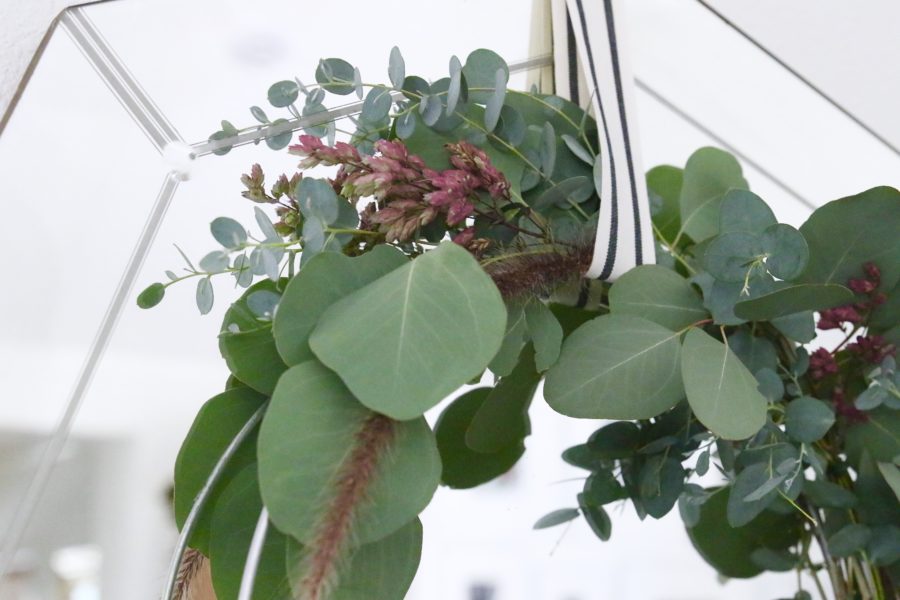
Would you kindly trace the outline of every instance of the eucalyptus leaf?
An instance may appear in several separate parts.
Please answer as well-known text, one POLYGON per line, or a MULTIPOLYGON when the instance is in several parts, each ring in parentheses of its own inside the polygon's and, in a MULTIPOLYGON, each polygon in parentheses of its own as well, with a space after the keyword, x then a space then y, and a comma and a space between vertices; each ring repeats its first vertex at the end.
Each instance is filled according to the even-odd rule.
MULTIPOLYGON (((210 541, 208 551, 212 583, 218 600, 237 600, 247 556, 262 506, 258 488, 256 465, 251 464, 236 476, 224 491, 212 517, 210 541)), ((265 537, 251 597, 252 600, 289 600, 291 596, 284 560, 287 540, 279 531, 270 526, 265 537)))
POLYGON ((212 235, 220 244, 227 249, 237 248, 247 241, 247 231, 241 224, 233 219, 226 217, 218 217, 211 222, 210 227, 212 235))
POLYGON ((406 256, 391 247, 382 245, 361 256, 353 258, 333 253, 322 254, 309 261, 300 272, 288 284, 284 291, 279 310, 273 325, 273 333, 278 352, 288 365, 296 365, 315 357, 307 342, 320 317, 330 306, 346 296, 407 263, 406 256))
POLYGON ((209 277, 205 277, 198 280, 195 297, 197 307, 202 316, 203 315, 208 314, 212 309, 214 302, 214 294, 210 278, 209 277))
POLYGON ((678 335, 651 321, 631 316, 606 315, 593 320, 581 326, 565 340, 558 362, 548 371, 544 391, 546 400, 554 410, 568 416, 583 418, 642 419, 656 416, 672 406, 683 397, 684 391, 679 370, 680 350, 678 335))
POLYGON ((563 134, 561 137, 566 146, 572 153, 575 156, 593 168, 595 160, 594 156, 573 136, 569 134, 563 134))
POLYGON ((835 414, 831 407, 823 402, 809 396, 803 396, 788 403, 785 410, 785 423, 787 434, 793 439, 800 442, 811 443, 820 440, 835 423, 835 414))
POLYGON ((767 403, 766 399, 757 389, 757 382, 751 373, 726 345, 714 339, 699 329, 692 329, 686 335, 683 346, 681 369, 688 401, 698 419, 715 434, 726 439, 745 439, 756 433, 765 423, 767 403))
POLYGON ((419 112, 424 123, 430 127, 436 124, 440 118, 443 108, 440 98, 435 95, 429 94, 423 97, 419 105, 419 112))
POLYGON ((287 107, 297 100, 299 93, 299 87, 297 83, 289 80, 274 83, 269 89, 267 94, 269 103, 276 107, 287 107))
POLYGON ((748 271, 755 268, 756 262, 763 254, 762 241, 757 235, 744 232, 730 232, 721 234, 712 239, 706 249, 703 259, 703 263, 708 272, 720 281, 731 282, 743 282, 748 276, 748 271))
POLYGON ((263 109, 258 106, 251 106, 250 111, 253 117, 259 122, 263 124, 269 124, 269 119, 263 109))
POLYGON ((828 548, 832 556, 840 558, 849 557, 858 551, 863 550, 871 537, 872 531, 868 526, 861 524, 849 524, 830 536, 827 541, 828 548))
POLYGON ((337 372, 362 403, 374 410, 399 419, 413 419, 485 369, 499 348, 504 337, 506 309, 496 287, 474 258, 457 244, 446 242, 337 302, 325 311, 309 340, 310 347, 319 359, 337 372), (435 302, 439 302, 440 310, 435 309, 435 302))
POLYGON ((757 195, 745 189, 732 189, 726 193, 721 202, 719 221, 719 233, 742 232, 757 235, 761 234, 771 226, 775 226, 778 222, 770 207, 757 195))
POLYGON ((446 110, 448 114, 454 113, 460 98, 462 83, 462 64, 456 56, 450 58, 449 72, 450 70, 450 81, 446 101, 446 110))
POLYGON ((684 170, 680 199, 681 230, 698 243, 719 233, 720 206, 727 192, 733 188, 746 189, 747 183, 743 176, 740 165, 732 155, 719 149, 707 147, 702 148, 690 156, 684 170))
POLYGON ((442 483, 452 488, 463 489, 471 488, 489 481, 508 471, 517 462, 524 452, 524 444, 519 440, 493 453, 484 453, 475 451, 466 444, 466 434, 473 419, 484 405, 492 389, 479 387, 464 394, 452 402, 441 414, 435 426, 435 433, 442 464, 442 483))
POLYGON ((556 133, 554 128, 550 121, 546 121, 543 126, 539 151, 541 171, 547 179, 552 176, 556 165, 557 147, 556 133))
POLYGON ((296 193, 299 208, 304 217, 319 219, 326 225, 334 223, 339 214, 339 204, 344 201, 336 194, 332 186, 327 180, 305 177, 297 184, 296 193))
MULTIPOLYGON (((354 476, 354 465, 347 462, 355 454, 367 451, 358 447, 361 429, 384 419, 360 405, 336 375, 314 360, 290 368, 279 380, 260 430, 258 445, 260 488, 273 523, 282 531, 307 544, 315 541, 323 519, 331 508, 331 502, 339 502, 341 479, 354 476)), ((434 437, 425 420, 420 418, 407 422, 381 421, 390 435, 384 447, 378 444, 377 464, 366 483, 366 502, 358 505, 354 512, 353 537, 358 545, 384 538, 413 520, 429 502, 440 480, 440 459, 434 437)))
POLYGON ((164 284, 156 282, 152 284, 143 290, 137 297, 137 304, 140 308, 147 309, 157 305, 161 302, 164 297, 166 288, 164 284))
POLYGON ((465 442, 468 447, 477 452, 492 454, 520 443, 531 431, 528 410, 541 376, 535 369, 533 346, 529 345, 522 351, 517 365, 509 375, 502 378, 473 417, 469 427, 465 434, 465 442))
POLYGON ((576 518, 581 514, 578 508, 565 508, 553 511, 538 519, 533 526, 533 529, 543 529, 553 527, 570 521, 576 518))
POLYGON ((779 288, 774 291, 752 299, 742 301, 735 304, 734 310, 736 315, 744 319, 762 321, 810 310, 821 310, 854 302, 853 293, 847 288, 842 285, 830 284, 797 284, 779 288))
POLYGON ((219 349, 231 373, 239 380, 256 390, 267 395, 271 394, 279 377, 287 367, 278 355, 272 333, 272 323, 268 320, 260 320, 247 304, 250 296, 262 291, 280 294, 278 286, 282 283, 264 279, 250 287, 227 311, 221 325, 219 337, 219 349))
POLYGON ((355 79, 354 67, 346 61, 338 58, 327 58, 320 61, 315 74, 316 81, 327 91, 339 95, 349 95, 355 91, 355 87, 354 83, 355 79))
POLYGON ((535 354, 534 358, 537 371, 542 373, 554 365, 559 358, 563 337, 563 330, 558 320, 544 303, 538 300, 527 303, 524 308, 526 327, 534 345, 535 354))
POLYGON ((505 87, 508 80, 509 69, 506 63, 499 55, 492 51, 484 49, 477 49, 469 54, 463 67, 462 72, 470 91, 470 99, 475 102, 482 103, 487 102, 493 93, 497 83, 497 70, 502 70, 505 75, 503 83, 505 87))
POLYGON ((602 541, 606 541, 610 539, 612 525, 610 517, 604 508, 590 503, 584 494, 579 494, 578 498, 580 510, 591 529, 598 538, 602 541))
POLYGON ((498 68, 495 73, 494 90, 487 102, 485 107, 484 118, 484 124, 487 132, 492 132, 496 127, 499 120, 506 94, 506 81, 508 78, 508 71, 502 68, 498 68))
MULTIPOLYGON (((364 545, 350 554, 341 566, 337 579, 330 588, 329 600, 403 600, 417 571, 421 557, 423 532, 420 520, 416 519, 395 533, 382 540, 364 545)), ((295 586, 304 578, 303 566, 310 564, 307 549, 292 539, 288 544, 287 561, 288 573, 295 586)))
POLYGON ((415 113, 408 109, 399 116, 395 122, 396 133, 399 138, 405 140, 411 136, 415 130, 416 122, 415 113))
POLYGON ((405 62, 400 50, 396 45, 391 50, 389 60, 389 65, 388 72, 390 80, 395 89, 401 89, 406 76, 405 71, 405 62))
POLYGON ((200 269, 207 273, 218 273, 226 271, 228 269, 229 263, 228 253, 223 251, 213 251, 204 256, 199 262, 200 269))
POLYGON ((376 87, 371 89, 365 97, 360 117, 364 121, 371 123, 378 123, 388 116, 393 102, 390 90, 376 87))
MULTIPOLYGON (((683 170, 673 166, 663 165, 651 169, 646 176, 649 198, 651 205, 657 207, 652 213, 652 222, 659 231, 663 240, 668 244, 674 241, 680 229, 680 209, 679 205, 683 176, 683 170)), ((597 171, 602 161, 595 161, 595 174, 597 171)), ((599 180, 594 183, 597 190, 601 189, 599 180)))
POLYGON ((674 331, 681 329, 708 317, 708 313, 703 306, 701 298, 688 282, 678 274, 666 268, 654 265, 644 265, 632 269, 620 277, 611 288, 609 292, 610 311, 616 315, 631 315, 652 321, 674 331))
POLYGON ((789 225, 783 224, 777 224, 769 227, 762 232, 761 241, 763 249, 767 256, 766 266, 770 273, 780 279, 788 281, 795 279, 802 273, 807 264, 809 256, 808 246, 802 234, 797 230, 789 225))
POLYGON ((900 229, 900 191, 889 187, 876 187, 859 194, 830 202, 816 210, 799 229, 809 246, 810 257, 808 266, 798 281, 817 284, 846 284, 849 279, 861 276, 863 265, 871 261, 880 267, 882 289, 891 290, 900 278, 900 237, 896 234, 900 229))

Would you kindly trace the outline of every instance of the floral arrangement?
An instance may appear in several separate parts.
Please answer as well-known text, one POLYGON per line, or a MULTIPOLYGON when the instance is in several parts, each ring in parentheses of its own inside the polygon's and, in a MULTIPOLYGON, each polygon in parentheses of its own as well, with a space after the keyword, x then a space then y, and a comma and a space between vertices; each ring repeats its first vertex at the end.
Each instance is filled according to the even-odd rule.
MULTIPOLYGON (((313 88, 294 79, 271 86, 268 101, 299 119, 323 113, 326 95, 359 95, 363 108, 342 142, 336 123, 310 123, 292 146, 290 133, 273 133, 265 142, 299 157, 299 172, 277 176, 269 187, 258 164, 242 177, 245 198, 255 203, 258 236, 230 217, 215 219, 210 230, 221 247, 140 294, 139 306, 154 306, 174 282, 197 279, 196 300, 201 314, 213 307, 213 276, 230 276, 245 292, 227 310, 218 343, 232 375, 224 392, 205 403, 184 443, 175 468, 175 512, 189 546, 173 594, 182 596, 207 560, 218 599, 237 598, 243 580, 255 599, 403 599, 417 569, 423 532, 417 517, 440 485, 467 489, 494 479, 516 465, 531 431, 528 410, 540 380, 549 406, 569 417, 612 420, 561 457, 586 472, 583 490, 572 503, 537 520, 536 529, 582 518, 602 541, 612 534, 607 504, 629 501, 640 517, 661 518, 677 506, 697 552, 724 577, 747 578, 765 571, 798 571, 796 598, 893 599, 900 588, 900 380, 895 359, 900 330, 900 191, 883 187, 827 203, 799 229, 778 223, 769 206, 749 189, 735 158, 715 148, 699 149, 682 168, 662 166, 648 172, 658 264, 637 267, 612 284, 582 279, 592 257, 600 178, 595 121, 585 110, 556 96, 507 89, 508 66, 487 49, 450 62, 449 77, 432 82, 406 74, 401 54, 394 48, 388 69, 390 84, 364 84, 358 69, 338 58, 321 60, 313 88), (422 414, 462 389, 431 427, 422 414), (816 589, 800 589, 801 572, 816 589)), ((226 144, 239 131, 226 121, 210 139, 226 144)), ((253 107, 260 128, 282 124, 253 107)))

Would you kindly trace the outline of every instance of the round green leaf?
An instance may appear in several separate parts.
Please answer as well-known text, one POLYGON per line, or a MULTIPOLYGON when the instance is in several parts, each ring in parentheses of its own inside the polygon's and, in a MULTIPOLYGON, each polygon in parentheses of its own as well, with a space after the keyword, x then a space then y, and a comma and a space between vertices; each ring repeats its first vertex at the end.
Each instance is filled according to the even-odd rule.
POLYGON ((698 553, 723 576, 734 578, 750 578, 759 574, 764 570, 750 559, 752 552, 758 548, 765 547, 775 550, 781 550, 789 547, 796 541, 799 531, 794 514, 780 515, 770 512, 765 512, 745 526, 734 528, 729 525, 726 516, 728 492, 724 487, 712 494, 700 507, 700 517, 696 525, 687 529, 689 537, 698 553))
POLYGON ((504 59, 494 52, 486 49, 478 49, 469 54, 463 67, 462 72, 470 91, 470 98, 473 102, 482 103, 488 102, 494 91, 497 81, 497 70, 502 70, 503 75, 502 84, 506 85, 509 75, 508 67, 504 59))
POLYGON ((389 58, 389 66, 388 70, 389 78, 392 84, 396 89, 400 89, 402 87, 405 77, 405 62, 401 52, 397 46, 393 46, 391 50, 389 58))
POLYGON ((442 475, 442 482, 452 488, 462 489, 471 488, 491 480, 508 471, 518 460, 524 452, 525 446, 519 441, 494 453, 486 454, 474 451, 466 445, 465 437, 474 416, 484 404, 491 390, 490 388, 481 388, 470 391, 453 401, 441 414, 435 426, 437 444, 443 466, 442 475))
POLYGON ((164 297, 166 288, 164 284, 156 282, 144 289, 137 297, 137 305, 143 309, 148 309, 160 303, 164 297))
POLYGON ((793 280, 801 274, 807 265, 809 253, 807 244, 802 234, 797 230, 789 225, 783 224, 777 224, 769 227, 762 233, 761 241, 763 250, 768 256, 766 260, 766 266, 770 273, 780 279, 788 281, 793 280))
POLYGON ((761 234, 768 228, 777 224, 778 222, 770 207, 757 195, 745 189, 732 189, 726 193, 722 200, 720 209, 719 228, 719 233, 736 232, 744 232, 752 234, 761 234))
POLYGON ((567 416, 583 418, 644 419, 658 415, 675 404, 683 397, 684 391, 679 370, 680 350, 677 334, 651 321, 631 316, 606 315, 595 319, 578 328, 565 342, 558 362, 548 371, 544 391, 545 398, 553 409, 567 416))
MULTIPOLYGON (((248 552, 262 507, 258 486, 256 465, 249 465, 233 479, 223 493, 212 517, 209 548, 209 553, 212 580, 217 600, 237 600, 248 552)), ((290 600, 291 596, 284 559, 287 547, 287 538, 270 525, 267 532, 255 579, 252 600, 290 600)))
POLYGON ((415 418, 453 391, 483 371, 499 349, 505 333, 506 308, 496 287, 474 258, 457 244, 447 242, 343 298, 325 311, 309 340, 310 348, 323 363, 337 372, 359 400, 373 410, 401 420, 415 418))
POLYGON ((757 389, 757 381, 735 354, 724 344, 712 338, 700 329, 692 329, 686 335, 683 346, 681 369, 688 401, 697 418, 714 433, 726 439, 745 439, 756 433, 765 423, 766 417, 767 401, 757 389))
POLYGON ((272 332, 272 321, 268 318, 260 319, 247 303, 250 296, 262 291, 280 295, 279 285, 269 280, 263 280, 250 287, 226 312, 219 337, 219 349, 231 373, 245 384, 266 395, 271 395, 277 380, 287 367, 278 354, 272 332))
POLYGON ((900 278, 900 236, 896 235, 900 228, 900 191, 889 187, 876 187, 857 195, 833 201, 817 209, 800 229, 809 246, 810 261, 799 281, 825 284, 834 283, 844 285, 850 278, 861 277, 864 263, 873 262, 880 267, 882 289, 890 291, 900 278))
POLYGON ((830 553, 834 556, 839 558, 848 557, 858 551, 863 550, 871 537, 872 531, 870 527, 862 524, 849 524, 844 527, 829 537, 827 543, 830 553))
MULTIPOLYGON (((182 445, 175 463, 174 511, 177 525, 181 527, 187 517, 196 496, 205 484, 213 468, 227 447, 264 401, 265 397, 246 387, 241 386, 229 390, 214 397, 205 403, 198 413, 182 445)), ((211 519, 218 498, 231 480, 243 467, 255 462, 256 433, 250 435, 232 457, 220 480, 213 488, 189 542, 191 546, 207 554, 209 541, 211 519)))
POLYGON ((652 321, 674 331, 684 328, 709 316, 700 297, 688 281, 673 271, 656 265, 645 265, 633 269, 621 276, 611 288, 609 294, 610 311, 616 315, 631 315, 652 321))
POLYGON ((315 75, 316 80, 326 91, 340 95, 348 95, 353 93, 355 89, 354 83, 354 67, 345 60, 337 58, 329 58, 320 60, 315 75))
MULTIPOLYGON (((331 508, 336 492, 334 487, 347 467, 344 460, 352 453, 361 428, 375 415, 358 403, 336 374, 313 360, 290 368, 279 380, 260 430, 258 448, 260 485, 264 501, 276 526, 306 544, 314 541, 320 522, 331 508)), ((379 460, 366 491, 365 500, 354 512, 353 539, 360 545, 384 538, 413 520, 429 502, 439 483, 441 470, 440 459, 433 434, 423 418, 410 421, 393 423, 393 437, 379 460)))
POLYGON ((812 443, 822 438, 835 423, 835 415, 833 409, 825 403, 817 399, 807 396, 803 396, 788 403, 785 412, 785 423, 787 434, 793 439, 799 442, 812 443))
POLYGON ((674 506, 684 487, 685 471, 678 458, 661 455, 657 455, 650 458, 642 467, 638 477, 638 487, 642 504, 647 513, 651 516, 658 519, 666 515, 674 506))
MULTIPOLYGON (((418 518, 386 538, 360 547, 342 564, 336 581, 329 596, 329 600, 403 600, 414 578, 420 562, 423 536, 422 525, 418 518)), ((288 542, 287 567, 292 582, 296 585, 303 577, 302 567, 306 562, 307 554, 306 549, 295 541, 288 542)))
POLYGON ((704 254, 704 265, 708 272, 718 280, 726 282, 743 282, 747 276, 749 270, 753 268, 753 263, 762 253, 762 245, 759 237, 755 234, 743 232, 731 232, 716 236, 708 245, 704 254))
POLYGON ((526 124, 520 112, 516 109, 510 106, 504 104, 500 112, 500 118, 499 123, 494 133, 502 140, 514 147, 519 146, 525 138, 526 128, 526 124))
POLYGON ((195 297, 197 307, 202 316, 203 315, 208 314, 212 309, 214 302, 214 293, 210 278, 209 277, 205 277, 198 280, 195 297))
POLYGON ((247 231, 241 224, 233 219, 226 217, 218 217, 211 222, 210 227, 212 235, 220 244, 227 249, 235 248, 247 241, 247 231))
POLYGON ((268 89, 268 99, 269 103, 276 107, 284 107, 288 106, 297 100, 299 93, 299 86, 295 81, 286 80, 275 83, 268 89))
MULTIPOLYGON (((280 133, 267 135, 265 139, 267 147, 273 150, 279 150, 285 148, 290 142, 292 138, 292 131, 289 129, 280 133)), ((288 123, 287 119, 279 118, 271 123, 272 127, 288 123)))
POLYGON ((747 183, 743 176, 740 165, 731 154, 715 148, 707 147, 697 151, 689 157, 684 170, 680 199, 681 229, 697 243, 715 235, 719 232, 720 206, 725 195, 731 188, 746 189, 747 183))
POLYGON ((805 311, 825 309, 854 302, 853 293, 847 288, 842 285, 830 284, 796 284, 781 288, 752 299, 742 301, 735 304, 734 309, 735 314, 743 319, 760 321, 772 319, 805 311))
POLYGON ((728 337, 729 348, 738 356, 750 372, 755 373, 762 369, 777 370, 778 360, 777 351, 774 345, 768 338, 752 335, 748 329, 740 328, 735 333, 728 337))
POLYGON ((335 302, 405 264, 407 260, 403 254, 388 246, 378 246, 372 251, 354 259, 337 253, 326 253, 314 256, 288 284, 284 292, 273 326, 273 335, 279 353, 287 365, 294 365, 315 358, 308 344, 309 336, 322 314, 335 302))
POLYGON ((389 114, 392 102, 391 90, 382 88, 375 87, 370 90, 366 96, 363 105, 360 116, 361 120, 371 123, 379 123, 389 114))

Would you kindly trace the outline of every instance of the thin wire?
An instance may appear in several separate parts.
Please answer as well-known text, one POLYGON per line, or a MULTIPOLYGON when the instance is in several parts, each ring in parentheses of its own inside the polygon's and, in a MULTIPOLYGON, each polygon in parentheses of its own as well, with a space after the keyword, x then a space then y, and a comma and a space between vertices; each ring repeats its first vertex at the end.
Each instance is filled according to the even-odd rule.
POLYGON ((159 193, 102 320, 67 402, 66 407, 44 451, 22 499, 14 514, 0 549, 0 580, 8 573, 20 543, 71 431, 73 423, 127 301, 130 297, 133 286, 178 186, 179 178, 173 174, 168 174, 159 193))
POLYGON ((237 600, 251 600, 260 560, 268 527, 269 520, 267 509, 263 507, 256 526, 247 555, 241 581, 237 600))
POLYGON ((817 86, 756 39, 704 0, 697 0, 697 2, 778 64, 793 76, 855 123, 899 157, 900 149, 871 127, 831 96, 817 86))
POLYGON ((166 600, 171 600, 175 587, 182 560, 189 539, 194 530, 201 511, 205 506, 212 488, 216 485, 230 460, 244 441, 260 422, 265 412, 268 402, 264 402, 253 414, 235 436, 226 448, 214 466, 202 488, 195 497, 188 515, 183 524, 171 561, 162 597, 166 600))
POLYGON ((640 79, 635 78, 635 84, 637 88, 643 91, 689 124, 709 137, 721 146, 758 171, 778 187, 808 208, 815 210, 817 206, 763 166, 710 129, 640 79))

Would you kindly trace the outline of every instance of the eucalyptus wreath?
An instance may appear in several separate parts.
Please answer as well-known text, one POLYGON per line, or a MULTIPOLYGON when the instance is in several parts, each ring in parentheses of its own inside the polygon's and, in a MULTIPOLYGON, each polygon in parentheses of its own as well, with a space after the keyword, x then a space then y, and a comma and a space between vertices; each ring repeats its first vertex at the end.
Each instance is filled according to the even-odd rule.
POLYGON ((533 525, 539 529, 582 518, 601 541, 611 537, 610 503, 630 502, 639 516, 659 519, 677 507, 696 551, 725 578, 749 578, 766 571, 798 571, 796 598, 884 599, 897 597, 900 576, 900 377, 894 360, 900 336, 900 192, 884 186, 822 205, 799 229, 778 222, 769 206, 751 191, 734 156, 714 148, 699 149, 682 168, 661 165, 648 172, 658 264, 638 266, 611 284, 583 279, 593 253, 601 177, 595 118, 559 96, 507 89, 509 66, 488 49, 450 60, 449 77, 432 82, 407 73, 396 47, 389 58, 389 84, 367 83, 350 63, 333 57, 319 62, 313 87, 296 80, 275 83, 267 101, 286 116, 272 121, 261 107, 250 108, 259 125, 239 130, 227 121, 211 137, 223 154, 239 133, 268 128, 267 146, 299 156, 298 172, 269 179, 258 164, 242 177, 244 198, 254 203, 257 234, 229 216, 213 220, 210 231, 220 247, 141 292, 137 304, 146 308, 159 303, 171 284, 194 278, 198 311, 208 313, 213 305, 213 277, 231 278, 245 292, 226 310, 218 345, 231 374, 224 391, 202 406, 175 465, 175 514, 190 548, 176 596, 187 589, 199 563, 208 560, 218 599, 237 598, 254 534, 261 541, 252 599, 402 599, 417 571, 423 532, 418 518, 439 486, 470 489, 500 476, 517 464, 532 428, 528 412, 540 381, 549 407, 571 418, 610 420, 561 458, 585 471, 583 492, 533 525), (325 98, 355 94, 363 103, 348 132, 314 116, 325 112, 325 98), (433 427, 422 416, 450 396, 433 427), (298 118, 308 125, 296 141, 285 127, 298 118), (804 571, 816 590, 799 588, 804 571))

